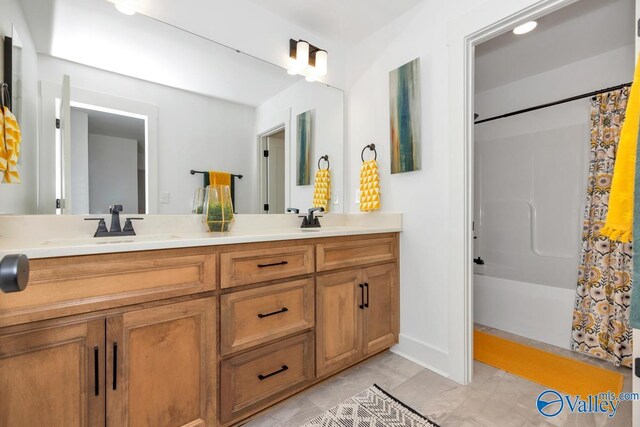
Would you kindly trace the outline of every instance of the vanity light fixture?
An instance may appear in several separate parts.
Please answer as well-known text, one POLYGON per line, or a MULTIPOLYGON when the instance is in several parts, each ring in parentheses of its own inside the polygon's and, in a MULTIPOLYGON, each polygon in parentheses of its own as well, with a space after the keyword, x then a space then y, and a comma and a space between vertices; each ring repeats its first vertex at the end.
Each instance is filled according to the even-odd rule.
POLYGON ((517 35, 520 35, 528 33, 535 29, 538 25, 536 21, 530 21, 514 28, 513 33, 517 35))
POLYGON ((289 46, 289 58, 287 68, 288 75, 304 75, 307 81, 312 82, 327 74, 328 62, 328 55, 326 51, 310 44, 304 40, 297 40, 290 39, 289 46))

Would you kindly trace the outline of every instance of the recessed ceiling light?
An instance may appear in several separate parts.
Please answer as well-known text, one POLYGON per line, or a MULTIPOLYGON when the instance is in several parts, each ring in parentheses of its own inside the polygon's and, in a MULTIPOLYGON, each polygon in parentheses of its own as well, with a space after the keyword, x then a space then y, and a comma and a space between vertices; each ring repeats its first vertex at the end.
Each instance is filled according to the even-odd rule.
POLYGON ((127 6, 123 4, 117 3, 116 2, 115 7, 116 9, 123 14, 131 16, 131 15, 135 15, 136 11, 130 7, 127 6))
POLYGON ((537 22, 535 21, 529 21, 515 28, 513 31, 514 34, 519 35, 525 34, 533 30, 537 27, 537 22))

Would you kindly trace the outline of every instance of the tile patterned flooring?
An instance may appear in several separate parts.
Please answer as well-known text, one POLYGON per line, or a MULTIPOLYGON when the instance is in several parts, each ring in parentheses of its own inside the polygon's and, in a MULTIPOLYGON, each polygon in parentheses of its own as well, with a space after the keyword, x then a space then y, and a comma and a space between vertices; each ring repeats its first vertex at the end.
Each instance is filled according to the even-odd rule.
MULTIPOLYGON (((475 361, 473 382, 467 386, 460 385, 391 352, 387 351, 342 372, 266 410, 244 426, 249 427, 297 427, 325 411, 375 383, 405 403, 443 427, 452 426, 530 427, 535 426, 574 426, 578 427, 631 426, 631 402, 622 403, 615 417, 611 419, 603 415, 583 414, 571 414, 565 411, 555 418, 546 419, 538 413, 535 407, 536 397, 547 388, 475 361)), ((616 369, 613 365, 590 357, 504 332, 481 326, 476 326, 480 329, 530 345, 610 369, 616 369)), ((627 368, 617 368, 625 377, 624 391, 631 391, 631 370, 627 368)))

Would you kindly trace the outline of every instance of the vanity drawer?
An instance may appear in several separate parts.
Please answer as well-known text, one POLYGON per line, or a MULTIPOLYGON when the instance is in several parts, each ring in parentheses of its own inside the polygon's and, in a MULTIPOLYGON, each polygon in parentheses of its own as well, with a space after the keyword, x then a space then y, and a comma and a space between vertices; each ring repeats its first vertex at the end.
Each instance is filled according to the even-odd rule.
POLYGON ((305 279, 291 282, 223 295, 221 299, 221 354, 225 355, 242 350, 299 332, 314 326, 314 279, 305 279))
POLYGON ((301 387, 314 379, 313 369, 314 365, 313 333, 310 332, 221 362, 221 421, 225 423, 267 405, 282 396, 301 387))
POLYGON ((307 274, 314 273, 314 245, 297 245, 291 246, 267 247, 251 250, 243 250, 221 253, 221 287, 226 288, 307 274))
POLYGON ((16 324, 89 312, 215 290, 216 286, 216 255, 196 250, 171 250, 41 259, 32 260, 29 283, 24 291, 5 295, 0 301, 0 327, 16 324))
POLYGON ((385 235, 385 237, 367 238, 353 238, 327 243, 321 243, 317 245, 317 271, 324 271, 376 263, 391 261, 396 260, 397 246, 397 236, 393 235, 385 235))

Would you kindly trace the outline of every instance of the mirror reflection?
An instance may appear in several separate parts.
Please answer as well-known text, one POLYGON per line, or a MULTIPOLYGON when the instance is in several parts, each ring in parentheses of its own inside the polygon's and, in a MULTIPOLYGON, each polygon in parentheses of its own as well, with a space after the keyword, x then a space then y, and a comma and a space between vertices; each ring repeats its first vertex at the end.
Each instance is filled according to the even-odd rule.
MULTIPOLYGON (((336 88, 287 74, 285 69, 200 36, 146 16, 122 14, 107 0, 18 0, 25 21, 15 20, 21 43, 21 83, 11 96, 21 100, 21 184, 0 185, 0 214, 105 214, 113 204, 123 204, 125 213, 188 214, 197 211, 198 190, 219 177, 228 175, 236 213, 284 213, 289 206, 305 210, 313 205, 315 174, 330 165, 330 199, 326 205, 330 212, 343 212, 344 93, 336 88), (330 162, 318 160, 327 155, 330 162)), ((281 41, 288 52, 288 40, 281 41)))

